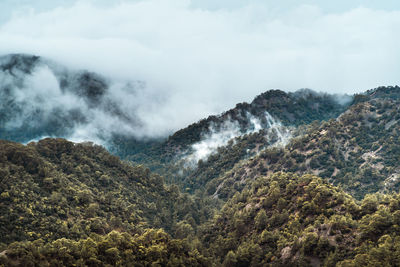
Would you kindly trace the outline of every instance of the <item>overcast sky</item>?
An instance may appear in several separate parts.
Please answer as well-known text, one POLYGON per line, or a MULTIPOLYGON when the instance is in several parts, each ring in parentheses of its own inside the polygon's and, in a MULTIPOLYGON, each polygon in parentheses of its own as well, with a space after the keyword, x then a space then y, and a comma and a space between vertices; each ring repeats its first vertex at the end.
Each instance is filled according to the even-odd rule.
POLYGON ((168 130, 173 130, 213 113, 220 112, 234 106, 237 102, 250 101, 258 94, 268 89, 275 88, 291 91, 300 88, 307 88, 334 93, 354 93, 379 86, 400 84, 400 3, 396 0, 375 1, 369 0, 358 1, 344 0, 327 1, 265 0, 242 1, 236 0, 161 0, 137 1, 11 0, 0 0, 0 54, 15 53, 30 53, 50 58, 70 67, 90 69, 117 80, 141 80, 147 83, 146 95, 151 103, 145 103, 141 113, 150 112, 154 114, 148 119, 168 130))

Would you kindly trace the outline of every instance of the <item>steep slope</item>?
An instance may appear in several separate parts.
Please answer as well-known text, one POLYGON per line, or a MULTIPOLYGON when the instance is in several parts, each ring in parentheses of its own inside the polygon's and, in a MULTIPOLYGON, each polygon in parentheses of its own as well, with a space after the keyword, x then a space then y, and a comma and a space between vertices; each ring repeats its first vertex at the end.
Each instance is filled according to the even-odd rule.
POLYGON ((283 170, 300 173, 311 173, 319 175, 337 185, 340 185, 359 199, 367 193, 398 190, 399 186, 398 180, 399 172, 397 161, 399 157, 399 109, 400 99, 384 98, 373 98, 373 99, 355 104, 335 120, 331 120, 320 125, 316 123, 310 125, 307 133, 293 139, 285 148, 268 148, 249 160, 241 162, 234 168, 215 180, 209 182, 209 191, 222 198, 232 196, 236 190, 240 190, 247 181, 261 175, 266 175, 283 170))
MULTIPOLYGON (((288 128, 279 124, 273 125, 269 128, 260 130, 258 132, 250 133, 231 139, 227 145, 218 147, 215 152, 202 159, 198 160, 195 156, 203 151, 201 149, 192 154, 185 155, 173 166, 179 170, 181 175, 177 176, 179 180, 176 182, 194 190, 205 189, 211 195, 215 190, 211 192, 212 188, 208 182, 212 181, 222 175, 227 171, 231 170, 238 162, 246 160, 256 155, 268 147, 283 147, 292 138, 300 133, 293 127, 288 128)), ((207 140, 202 142, 208 142, 207 140)))
MULTIPOLYGON (((196 197, 180 193, 177 186, 166 186, 161 177, 140 166, 134 166, 111 155, 103 148, 89 143, 77 144, 61 139, 47 139, 26 145, 4 141, 0 141, 0 199, 0 233, 2 237, 0 247, 0 265, 21 265, 32 263, 39 265, 88 265, 92 266, 150 264, 191 266, 288 266, 373 266, 379 263, 396 266, 400 250, 396 243, 400 238, 400 194, 378 194, 365 196, 365 193, 397 191, 399 171, 397 161, 400 156, 398 88, 378 88, 356 96, 351 106, 337 118, 326 121, 316 121, 307 125, 288 127, 264 111, 265 125, 231 138, 229 142, 192 166, 186 166, 194 152, 190 150, 185 154, 176 146, 166 158, 164 153, 155 158, 148 154, 148 160, 164 164, 164 173, 177 174, 181 173, 181 177, 170 177, 169 181, 177 181, 190 192, 200 190, 196 197), (218 214, 207 222, 213 212, 209 205, 222 203, 226 202, 218 214), (281 142, 285 132, 291 135, 289 143, 281 142), (322 179, 310 174, 319 174, 322 179), (217 200, 213 203, 210 196, 217 200)), ((151 141, 133 144, 144 152, 165 145, 151 141)), ((247 115, 251 125, 254 117, 247 115)), ((221 129, 230 124, 221 124, 221 129)))
POLYGON ((307 124, 315 120, 326 120, 337 116, 344 111, 347 106, 351 101, 351 97, 335 96, 321 93, 317 93, 308 89, 304 89, 291 93, 287 93, 280 90, 270 90, 257 96, 251 103, 243 103, 237 104, 235 108, 225 112, 218 116, 211 116, 173 134, 168 140, 168 145, 184 149, 192 144, 201 140, 201 135, 207 132, 211 123, 218 130, 223 124, 227 120, 237 121, 241 132, 245 132, 252 127, 251 122, 251 118, 255 118, 259 120, 262 127, 267 128, 268 122, 264 112, 267 112, 287 126, 295 126, 303 124, 307 124), (343 102, 338 101, 340 97, 343 97, 343 102))
POLYGON ((295 127, 316 120, 320 121, 334 118, 344 111, 351 102, 351 97, 318 93, 304 89, 293 93, 288 93, 278 90, 270 90, 258 96, 250 103, 240 103, 235 108, 216 116, 211 116, 177 132, 164 141, 148 141, 146 145, 133 139, 121 138, 114 138, 111 142, 109 148, 116 154, 128 160, 145 165, 166 177, 172 177, 176 179, 168 182, 174 182, 191 191, 201 188, 210 180, 215 178, 231 168, 240 161, 256 154, 261 150, 269 146, 284 145, 289 139, 298 134, 295 127))
POLYGON ((202 208, 202 200, 195 200, 188 195, 181 194, 176 186, 167 187, 160 176, 153 174, 146 168, 139 166, 134 167, 122 162, 116 157, 109 154, 104 148, 90 144, 75 144, 62 139, 45 139, 35 143, 31 143, 26 146, 16 143, 0 141, 0 175, 1 179, 0 190, 0 234, 2 243, 8 244, 14 241, 42 239, 49 242, 59 238, 80 239, 88 237, 91 233, 104 234, 116 230, 133 234, 144 227, 161 227, 174 234, 176 222, 184 221, 194 228, 210 215, 207 209, 202 208))
MULTIPOLYGON (((168 177, 178 177, 180 166, 174 166, 174 162, 183 157, 195 153, 196 147, 210 137, 217 137, 216 144, 202 157, 192 157, 192 165, 196 165, 199 159, 204 163, 210 155, 215 155, 219 146, 227 146, 229 140, 247 134, 256 134, 261 129, 267 130, 271 128, 271 120, 279 121, 284 127, 306 124, 314 120, 324 120, 334 118, 344 110, 351 101, 351 97, 324 94, 305 89, 289 94, 279 90, 270 90, 258 96, 250 103, 240 103, 235 108, 216 116, 211 116, 176 132, 167 139, 138 139, 138 134, 142 131, 143 123, 136 115, 136 106, 132 101, 137 98, 137 92, 143 89, 140 82, 117 84, 95 73, 68 69, 49 60, 36 56, 16 54, 0 57, 0 139, 24 142, 40 139, 47 136, 60 137, 76 140, 91 140, 104 145, 115 154, 131 161, 148 166, 153 170, 168 177)), ((216 170, 226 171, 240 160, 249 156, 245 151, 252 150, 253 144, 247 141, 248 145, 242 145, 235 161, 231 161, 222 168, 218 165, 212 166, 216 170)), ((262 148, 272 144, 276 138, 267 138, 262 148)), ((187 181, 183 181, 182 186, 189 186, 192 190, 196 188, 190 185, 187 181)), ((191 180, 192 175, 198 175, 189 171, 186 180, 191 180)), ((262 134, 258 134, 257 139, 261 138, 262 134)), ((216 172, 213 177, 221 174, 216 172)))
POLYGON ((209 223, 202 234, 203 245, 207 248, 205 254, 212 255, 219 264, 226 266, 337 266, 397 266, 398 262, 396 258, 400 251, 393 243, 400 237, 397 229, 400 222, 397 218, 400 214, 399 195, 375 195, 367 197, 361 202, 357 202, 350 196, 338 188, 327 183, 315 176, 309 175, 299 176, 288 173, 278 173, 268 177, 261 177, 250 183, 242 193, 238 193, 224 205, 220 214, 209 223), (382 258, 385 254, 389 258, 382 258))
MULTIPOLYGON (((209 117, 178 131, 169 137, 167 141, 163 143, 161 148, 154 148, 160 150, 165 153, 176 153, 176 151, 184 151, 195 143, 201 141, 202 137, 212 130, 218 132, 224 125, 228 121, 236 122, 238 131, 243 134, 255 128, 254 119, 258 122, 262 128, 268 128, 268 117, 266 117, 266 112, 282 122, 286 126, 295 126, 303 124, 307 124, 315 120, 325 120, 337 117, 351 102, 352 98, 348 96, 331 95, 323 93, 318 93, 308 89, 304 89, 291 93, 287 93, 280 90, 270 90, 258 96, 250 103, 243 103, 237 104, 235 108, 229 110, 219 115, 209 117)), ((128 152, 123 152, 124 156, 128 152)))
POLYGON ((40 266, 73 266, 77 265, 100 266, 118 265, 127 266, 150 266, 156 264, 163 266, 381 266, 397 266, 400 250, 398 245, 400 221, 400 194, 388 195, 370 195, 359 202, 338 188, 331 185, 322 179, 312 175, 299 176, 291 173, 277 173, 268 177, 260 177, 248 184, 244 190, 230 199, 213 219, 202 225, 196 238, 185 223, 181 225, 181 239, 173 239, 161 229, 138 229, 135 235, 117 229, 105 235, 92 232, 89 237, 83 237, 77 240, 63 238, 46 242, 40 239, 34 241, 14 242, 0 253, 0 264, 7 266, 35 265, 40 266))

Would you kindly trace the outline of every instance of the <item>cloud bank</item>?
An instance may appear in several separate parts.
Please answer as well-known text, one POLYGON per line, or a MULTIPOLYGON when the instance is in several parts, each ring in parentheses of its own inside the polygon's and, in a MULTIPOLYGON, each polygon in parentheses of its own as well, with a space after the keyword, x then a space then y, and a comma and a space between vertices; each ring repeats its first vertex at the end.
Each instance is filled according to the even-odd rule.
MULTIPOLYGON (((225 110, 240 102, 249 101, 256 95, 270 88, 278 88, 291 91, 300 88, 308 88, 333 93, 352 93, 379 86, 399 84, 400 56, 398 30, 400 26, 400 10, 394 6, 380 10, 377 6, 345 6, 342 0, 343 8, 330 9, 316 1, 304 1, 302 5, 292 1, 283 1, 275 5, 273 1, 225 1, 218 5, 208 1, 171 0, 123 1, 64 1, 58 6, 42 0, 33 5, 26 0, 21 6, 12 5, 10 0, 3 2, 0 14, 0 54, 15 53, 29 53, 47 57, 75 69, 87 69, 104 75, 117 83, 125 83, 131 81, 144 81, 143 88, 137 96, 120 94, 120 87, 114 87, 115 97, 137 97, 135 112, 145 122, 148 135, 165 135, 205 116, 225 110)), ((44 71, 39 76, 48 74, 44 71)))
POLYGON ((91 72, 68 69, 53 62, 42 58, 18 54, 0 57, 0 139, 9 139, 22 142, 45 137, 64 137, 76 142, 91 141, 101 144, 110 139, 114 134, 132 136, 139 138, 148 137, 164 137, 147 132, 148 129, 137 115, 137 107, 146 102, 146 94, 142 92, 144 87, 142 82, 118 83, 91 72))

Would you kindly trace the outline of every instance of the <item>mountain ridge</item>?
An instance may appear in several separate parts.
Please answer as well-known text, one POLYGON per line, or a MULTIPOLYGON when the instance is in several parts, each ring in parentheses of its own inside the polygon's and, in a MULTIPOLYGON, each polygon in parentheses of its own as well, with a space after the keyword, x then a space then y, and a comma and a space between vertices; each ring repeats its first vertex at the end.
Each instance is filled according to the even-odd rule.
POLYGON ((239 103, 233 108, 190 125, 165 138, 140 140, 135 136, 109 131, 95 135, 103 140, 112 154, 103 147, 90 142, 77 143, 61 138, 41 138, 40 133, 64 136, 78 125, 95 126, 89 123, 93 114, 82 115, 82 110, 66 109, 54 105, 72 95, 89 111, 102 112, 130 125, 136 125, 135 113, 130 114, 109 97, 110 82, 102 76, 86 71, 72 73, 55 67, 54 71, 42 69, 39 78, 50 73, 53 78, 45 81, 55 83, 59 91, 46 91, 45 85, 26 87, 38 82, 36 65, 41 63, 41 57, 14 55, 0 61, 0 96, 0 137, 20 141, 32 136, 42 139, 25 144, 0 140, 0 266, 152 266, 156 264, 165 266, 399 266, 400 214, 400 168, 397 163, 400 158, 400 86, 379 87, 351 96, 330 95, 306 89, 288 93, 280 90, 269 90, 257 96, 249 103, 239 103), (24 108, 25 94, 35 97, 35 105, 24 108), (42 89, 51 95, 48 102, 33 91, 42 89))

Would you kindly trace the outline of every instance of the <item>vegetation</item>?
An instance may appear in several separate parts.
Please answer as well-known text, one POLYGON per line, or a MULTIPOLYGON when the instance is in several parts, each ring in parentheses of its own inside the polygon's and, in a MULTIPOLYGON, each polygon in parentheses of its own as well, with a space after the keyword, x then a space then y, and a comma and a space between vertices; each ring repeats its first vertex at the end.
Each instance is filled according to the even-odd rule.
POLYGON ((156 264, 163 266, 342 266, 374 266, 385 263, 389 266, 398 266, 398 240, 400 240, 400 194, 385 195, 381 194, 368 195, 362 201, 358 201, 338 188, 313 175, 300 176, 289 173, 278 173, 268 177, 257 178, 240 193, 236 193, 213 218, 201 225, 196 233, 187 222, 181 222, 176 225, 176 240, 160 229, 147 229, 138 227, 135 232, 126 232, 121 229, 116 229, 106 234, 91 232, 89 236, 76 239, 62 238, 47 241, 41 238, 36 238, 31 241, 13 242, 5 246, 0 258, 0 264, 7 266, 73 266, 77 265, 98 266, 150 266, 156 264))
POLYGON ((205 254, 213 257, 219 265, 230 266, 340 266, 398 266, 399 247, 397 242, 400 237, 398 215, 400 215, 400 194, 388 195, 376 194, 366 196, 362 201, 358 201, 338 188, 326 183, 320 178, 310 175, 299 176, 288 173, 278 173, 268 177, 258 178, 226 203, 219 214, 208 224, 203 226, 202 241, 206 248, 205 254))
POLYGON ((241 103, 236 105, 236 107, 217 116, 211 116, 176 132, 166 140, 139 141, 119 136, 115 137, 111 142, 110 148, 116 154, 126 159, 139 164, 144 164, 153 170, 167 177, 176 176, 175 168, 168 163, 176 161, 176 156, 188 150, 195 143, 200 141, 204 135, 210 131, 210 127, 212 124, 217 132, 227 120, 238 122, 240 131, 244 133, 249 129, 251 123, 249 117, 258 118, 265 127, 266 123, 265 112, 269 112, 274 117, 278 119, 286 126, 292 125, 297 126, 310 123, 315 120, 319 121, 337 117, 340 113, 344 111, 350 102, 341 105, 334 96, 328 94, 318 93, 308 89, 304 89, 293 93, 287 93, 280 90, 270 90, 257 96, 251 103, 241 103))
POLYGON ((244 103, 219 116, 214 116, 179 131, 166 140, 154 140, 140 141, 115 135, 111 141, 113 152, 130 161, 122 161, 99 146, 89 143, 76 144, 63 139, 46 139, 24 145, 8 141, 0 141, 0 266, 350 266, 400 266, 400 170, 398 164, 400 157, 400 87, 380 87, 355 96, 349 106, 337 104, 333 97, 304 90, 293 94, 274 89, 259 96, 250 104, 244 103), (260 119, 266 110, 291 128, 293 139, 285 146, 272 145, 277 137, 266 130, 239 136, 195 166, 186 167, 179 157, 207 132, 211 123, 216 127, 228 118, 237 121, 244 134, 249 122, 246 118, 250 114, 260 119), (147 163, 158 175, 139 163, 147 163))
POLYGON ((362 102, 354 105, 337 119, 321 123, 315 122, 309 125, 305 133, 295 138, 285 147, 277 148, 278 147, 267 148, 251 159, 240 162, 235 167, 212 180, 208 180, 206 186, 208 193, 215 194, 224 199, 232 197, 235 192, 243 188, 243 181, 251 180, 259 176, 281 171, 295 172, 301 174, 310 173, 321 176, 335 185, 339 185, 358 199, 369 193, 398 191, 400 184, 400 172, 396 163, 400 157, 399 118, 399 100, 387 99, 373 99, 366 102, 362 102))
POLYGON ((162 230, 147 229, 142 233, 133 236, 127 233, 122 233, 113 231, 106 235, 91 234, 88 238, 77 241, 63 238, 47 243, 40 239, 32 242, 20 242, 12 243, 7 249, 4 256, 0 258, 0 265, 11 266, 210 266, 210 260, 203 257, 184 240, 171 239, 169 235, 162 230))
POLYGON ((209 209, 204 208, 203 200, 195 199, 187 194, 181 194, 176 186, 166 186, 161 176, 153 174, 147 169, 141 166, 132 167, 107 152, 101 147, 90 144, 75 144, 62 139, 45 139, 37 143, 31 143, 26 146, 20 144, 3 141, 0 142, 0 172, 1 176, 0 229, 1 242, 6 244, 15 241, 42 239, 47 242, 62 238, 72 239, 76 240, 89 237, 91 233, 106 234, 113 230, 117 230, 134 234, 139 228, 148 227, 164 228, 168 233, 174 233, 176 222, 185 221, 196 230, 197 225, 206 220, 211 214, 209 209))

